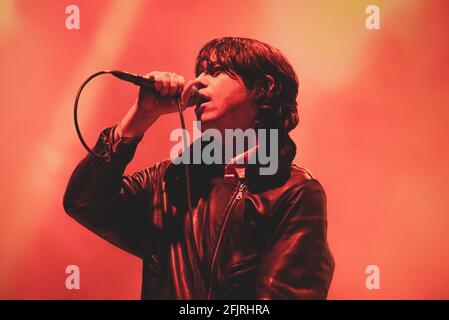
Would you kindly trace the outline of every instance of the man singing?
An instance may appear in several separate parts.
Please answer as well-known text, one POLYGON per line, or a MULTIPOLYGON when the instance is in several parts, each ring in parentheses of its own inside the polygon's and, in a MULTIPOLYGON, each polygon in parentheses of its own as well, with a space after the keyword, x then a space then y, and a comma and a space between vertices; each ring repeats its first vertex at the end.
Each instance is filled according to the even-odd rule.
MULTIPOLYGON (((334 261, 327 245, 326 197, 322 186, 308 171, 292 164, 297 149, 288 134, 298 123, 297 105, 298 81, 293 68, 281 52, 269 45, 253 39, 226 37, 209 41, 200 51, 196 60, 195 72, 196 78, 185 85, 183 77, 167 72, 152 72, 146 76, 155 79, 155 90, 141 88, 137 99, 120 122, 102 132, 94 150, 107 156, 103 159, 88 154, 75 169, 68 184, 64 198, 64 207, 67 213, 80 223, 111 243, 143 259, 142 299, 326 299, 334 268, 334 261), (196 88, 201 96, 196 105, 195 113, 202 130, 213 129, 224 136, 226 130, 235 129, 262 131, 275 129, 277 134, 277 165, 274 174, 264 174, 258 154, 260 149, 271 150, 259 137, 256 148, 245 148, 243 153, 232 147, 232 159, 224 157, 222 162, 185 164, 169 160, 163 161, 132 175, 122 175, 145 132, 161 115, 177 111, 177 97, 182 93, 183 98, 191 88, 196 88), (235 159, 257 159, 252 162, 235 159), (187 183, 191 192, 185 192, 187 183)), ((183 152, 192 151, 195 143, 183 152)))

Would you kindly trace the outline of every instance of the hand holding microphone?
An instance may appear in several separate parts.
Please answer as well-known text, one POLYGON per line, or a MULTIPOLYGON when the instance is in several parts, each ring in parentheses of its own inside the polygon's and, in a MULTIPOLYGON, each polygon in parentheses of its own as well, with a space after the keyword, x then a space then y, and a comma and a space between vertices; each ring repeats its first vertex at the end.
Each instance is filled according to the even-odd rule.
POLYGON ((181 98, 181 106, 183 110, 187 107, 195 105, 199 98, 198 90, 191 81, 185 88, 185 81, 183 77, 175 73, 154 71, 144 76, 140 76, 118 71, 111 71, 113 75, 123 80, 134 83, 140 87, 138 97, 136 101, 122 120, 117 128, 118 134, 128 137, 137 137, 142 136, 148 127, 162 115, 171 113, 178 112, 178 99, 181 98))

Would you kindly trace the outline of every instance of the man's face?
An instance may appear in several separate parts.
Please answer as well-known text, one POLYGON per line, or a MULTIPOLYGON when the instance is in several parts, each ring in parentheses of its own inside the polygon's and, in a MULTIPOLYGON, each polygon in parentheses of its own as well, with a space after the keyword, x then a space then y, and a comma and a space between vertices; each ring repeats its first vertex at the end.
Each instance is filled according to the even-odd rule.
POLYGON ((201 101, 195 108, 195 112, 197 120, 201 121, 201 129, 206 130, 210 128, 218 129, 223 134, 225 129, 234 129, 238 128, 245 130, 249 128, 253 128, 254 121, 256 114, 257 108, 250 98, 250 92, 245 85, 239 76, 231 76, 223 70, 221 66, 216 63, 203 61, 203 66, 204 70, 194 81, 196 86, 200 89, 199 92, 206 97, 205 102, 201 101))

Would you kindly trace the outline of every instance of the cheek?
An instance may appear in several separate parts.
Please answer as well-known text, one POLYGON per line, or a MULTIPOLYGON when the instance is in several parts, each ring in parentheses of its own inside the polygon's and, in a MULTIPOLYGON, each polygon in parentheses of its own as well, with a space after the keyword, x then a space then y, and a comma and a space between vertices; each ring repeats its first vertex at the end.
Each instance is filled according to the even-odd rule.
POLYGON ((241 84, 237 81, 230 78, 218 82, 216 90, 217 94, 217 102, 221 105, 220 107, 227 110, 239 107, 249 102, 249 93, 245 86, 241 84))

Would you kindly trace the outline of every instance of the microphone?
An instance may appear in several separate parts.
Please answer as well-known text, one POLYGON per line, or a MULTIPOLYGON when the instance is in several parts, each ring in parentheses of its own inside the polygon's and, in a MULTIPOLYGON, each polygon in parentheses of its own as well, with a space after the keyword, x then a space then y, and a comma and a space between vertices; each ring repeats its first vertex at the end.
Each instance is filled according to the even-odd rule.
MULTIPOLYGON (((137 86, 146 88, 151 90, 155 90, 155 82, 154 78, 146 78, 140 75, 130 73, 122 71, 117 70, 113 70, 109 72, 116 77, 122 80, 132 83, 137 86)), ((189 93, 186 105, 185 107, 196 105, 200 98, 200 94, 198 89, 193 85, 189 93)), ((182 96, 178 93, 177 96, 179 98, 182 96)))

